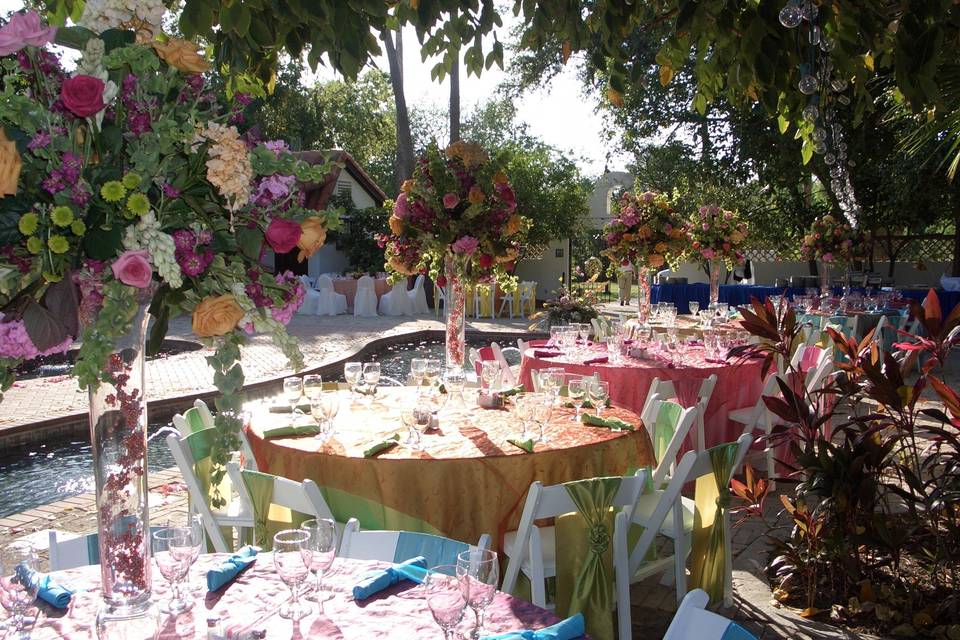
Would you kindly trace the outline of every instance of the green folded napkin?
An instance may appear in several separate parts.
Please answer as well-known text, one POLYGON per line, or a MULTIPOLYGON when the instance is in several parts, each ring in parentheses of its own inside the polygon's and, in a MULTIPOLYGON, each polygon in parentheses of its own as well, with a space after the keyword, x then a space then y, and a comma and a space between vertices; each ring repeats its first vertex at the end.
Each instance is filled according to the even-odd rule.
MULTIPOLYGON (((583 409, 593 409, 594 407, 593 403, 589 400, 583 400, 581 407, 583 409)), ((575 408, 575 406, 572 402, 568 402, 563 405, 566 408, 575 408)), ((605 407, 609 409, 612 405, 610 399, 608 398, 605 403, 605 407)))
POLYGON ((394 434, 394 435, 374 445, 363 452, 364 457, 372 457, 399 444, 400 438, 399 434, 394 434))
POLYGON ((515 387, 499 391, 500 395, 505 398, 524 393, 525 389, 523 385, 520 385, 515 387))
POLYGON ((532 439, 523 440, 523 441, 515 439, 508 439, 507 442, 523 450, 527 453, 533 453, 534 443, 532 439))
MULTIPOLYGON (((291 409, 289 404, 284 404, 282 405, 273 405, 269 407, 269 413, 292 413, 292 409, 291 409)), ((309 403, 305 403, 303 404, 299 404, 297 407, 300 411, 306 414, 310 414, 311 407, 309 403)))
POLYGON ((307 424, 303 425, 290 425, 268 429, 264 430, 263 435, 265 439, 303 437, 306 436, 314 436, 320 434, 320 427, 315 424, 307 424))
POLYGON ((629 431, 633 431, 635 428, 634 426, 617 418, 613 417, 605 419, 599 417, 591 414, 581 414, 581 421, 587 425, 601 427, 616 430, 616 429, 629 431))

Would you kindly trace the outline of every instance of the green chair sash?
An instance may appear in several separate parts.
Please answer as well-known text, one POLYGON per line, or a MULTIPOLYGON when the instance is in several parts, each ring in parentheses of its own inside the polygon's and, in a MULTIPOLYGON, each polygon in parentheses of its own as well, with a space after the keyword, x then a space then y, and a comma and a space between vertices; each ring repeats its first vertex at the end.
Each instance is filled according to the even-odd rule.
POLYGON ((192 433, 200 432, 212 426, 204 423, 203 417, 199 410, 195 407, 192 407, 182 414, 192 433))
MULTIPOLYGON (((226 501, 224 508, 228 508, 232 497, 232 486, 229 476, 225 475, 222 481, 216 486, 212 485, 213 464, 211 458, 211 452, 215 435, 215 429, 207 428, 194 432, 182 439, 187 444, 194 462, 193 471, 202 493, 206 498, 207 506, 212 508, 212 501, 216 493, 226 501)), ((221 531, 229 545, 232 541, 233 531, 228 527, 221 527, 221 531)), ((211 541, 207 539, 207 551, 214 551, 211 541)), ((196 411, 193 407, 190 411, 196 411)))
POLYGON ((578 512, 557 518, 555 528, 557 555, 556 581, 557 589, 557 614, 563 617, 582 612, 586 620, 588 634, 596 640, 612 640, 614 636, 612 613, 615 600, 613 581, 612 535, 614 514, 611 508, 621 484, 619 476, 570 482, 563 485, 577 508, 578 512))
POLYGON ((727 565, 727 532, 724 524, 729 503, 729 483, 738 449, 738 442, 720 444, 708 450, 712 472, 697 479, 695 489, 695 512, 691 551, 691 588, 700 588, 707 592, 711 603, 717 603, 723 600, 726 576, 730 569, 727 565))
POLYGON ((297 512, 273 503, 274 475, 248 470, 240 470, 243 481, 251 499, 254 518, 254 535, 255 543, 265 551, 272 550, 273 535, 284 529, 297 528, 305 521, 315 516, 297 512))
POLYGON ((681 405, 668 401, 663 401, 653 428, 653 446, 657 464, 661 463, 666 453, 670 443, 675 433, 684 409, 681 405))

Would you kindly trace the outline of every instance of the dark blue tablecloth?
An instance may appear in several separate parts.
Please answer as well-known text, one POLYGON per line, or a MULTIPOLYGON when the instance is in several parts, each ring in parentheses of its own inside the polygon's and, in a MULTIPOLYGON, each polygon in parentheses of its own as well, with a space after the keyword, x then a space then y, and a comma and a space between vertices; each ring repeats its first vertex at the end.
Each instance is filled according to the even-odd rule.
MULTIPOLYGON (((651 303, 668 302, 675 303, 680 314, 689 314, 689 301, 697 301, 702 309, 707 308, 709 297, 709 285, 705 283, 695 283, 691 284, 675 284, 653 285, 651 289, 651 303)), ((732 306, 747 305, 754 296, 761 301, 772 295, 786 295, 791 298, 796 294, 804 293, 803 289, 797 288, 750 285, 720 285, 719 290, 719 300, 732 306)), ((944 316, 948 315, 955 306, 960 303, 960 292, 950 292, 936 289, 944 316)), ((903 297, 922 302, 928 290, 911 289, 902 291, 903 297)), ((835 294, 840 295, 842 290, 836 287, 835 294)))

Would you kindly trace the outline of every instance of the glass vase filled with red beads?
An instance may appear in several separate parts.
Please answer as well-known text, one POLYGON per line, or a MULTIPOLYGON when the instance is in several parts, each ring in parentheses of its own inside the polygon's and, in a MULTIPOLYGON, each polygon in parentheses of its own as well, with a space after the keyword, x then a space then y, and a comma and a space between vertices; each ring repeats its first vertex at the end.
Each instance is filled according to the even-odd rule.
POLYGON ((463 280, 467 266, 466 261, 448 255, 445 261, 446 281, 446 318, 445 345, 446 365, 448 369, 452 367, 462 370, 465 359, 465 336, 466 294, 463 280))
POLYGON ((148 506, 147 453, 147 408, 144 390, 145 340, 148 320, 147 305, 139 305, 134 312, 128 330, 114 341, 107 359, 106 372, 109 380, 90 392, 89 402, 91 437, 96 494, 103 604, 98 619, 98 628, 109 628, 111 620, 148 616, 151 603, 151 574, 148 506))

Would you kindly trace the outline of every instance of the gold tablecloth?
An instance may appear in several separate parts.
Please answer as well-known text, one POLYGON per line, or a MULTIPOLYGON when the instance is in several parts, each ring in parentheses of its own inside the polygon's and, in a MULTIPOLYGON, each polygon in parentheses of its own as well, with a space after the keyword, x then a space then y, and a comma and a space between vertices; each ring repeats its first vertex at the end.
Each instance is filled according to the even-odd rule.
POLYGON ((509 410, 481 409, 474 404, 475 392, 466 391, 467 403, 460 415, 444 419, 442 411, 439 432, 423 434, 423 452, 402 444, 373 458, 363 458, 363 450, 395 433, 407 436, 400 422, 400 408, 415 401, 413 388, 381 389, 373 403, 350 402, 348 392, 343 391, 333 439, 323 444, 311 437, 264 440, 263 430, 291 423, 291 415, 269 413, 267 404, 253 408, 248 433, 259 469, 299 481, 309 477, 320 486, 338 522, 356 516, 363 528, 423 531, 475 543, 482 533, 494 534, 498 547, 504 533, 517 527, 528 488, 535 479, 547 485, 606 475, 621 475, 654 463, 650 440, 637 414, 622 408, 605 409, 604 416, 615 416, 637 426, 634 432, 616 432, 572 422, 572 409, 557 408, 546 430, 548 443, 537 443, 531 455, 505 441, 518 436, 521 428, 509 410))

